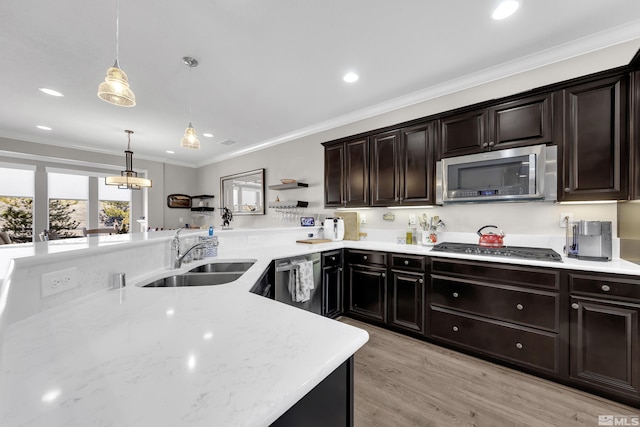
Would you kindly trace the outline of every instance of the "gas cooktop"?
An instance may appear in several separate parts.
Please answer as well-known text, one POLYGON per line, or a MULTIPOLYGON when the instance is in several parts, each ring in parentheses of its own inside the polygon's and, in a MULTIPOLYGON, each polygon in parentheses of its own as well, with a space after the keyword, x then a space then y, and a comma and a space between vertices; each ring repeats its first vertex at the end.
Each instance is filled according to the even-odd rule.
POLYGON ((562 257, 552 249, 544 248, 518 247, 514 246, 492 247, 486 247, 475 244, 459 243, 443 242, 433 246, 432 251, 440 252, 457 253, 476 255, 483 255, 504 257, 513 258, 562 262, 562 257))

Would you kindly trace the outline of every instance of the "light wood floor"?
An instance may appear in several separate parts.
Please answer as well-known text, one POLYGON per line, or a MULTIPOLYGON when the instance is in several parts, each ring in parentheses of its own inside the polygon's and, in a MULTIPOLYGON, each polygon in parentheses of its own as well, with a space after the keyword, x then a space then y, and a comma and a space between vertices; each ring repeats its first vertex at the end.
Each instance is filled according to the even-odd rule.
POLYGON ((355 410, 355 427, 388 426, 398 427, 409 426, 537 426, 598 426, 598 415, 640 415, 640 410, 529 375, 354 320, 342 317, 340 321, 367 330, 370 335, 369 342, 355 354, 354 392, 355 410))

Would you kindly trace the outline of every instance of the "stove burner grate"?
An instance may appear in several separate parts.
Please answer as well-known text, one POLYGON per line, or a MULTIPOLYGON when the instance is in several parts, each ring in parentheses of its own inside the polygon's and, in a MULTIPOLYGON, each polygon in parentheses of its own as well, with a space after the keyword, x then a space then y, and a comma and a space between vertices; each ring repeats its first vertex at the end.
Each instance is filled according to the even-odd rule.
POLYGON ((492 247, 485 247, 475 244, 459 243, 447 242, 443 242, 433 246, 432 251, 438 252, 459 253, 475 255, 483 255, 504 257, 526 259, 551 261, 558 262, 562 262, 562 256, 550 248, 536 248, 528 247, 506 246, 498 248, 492 247))

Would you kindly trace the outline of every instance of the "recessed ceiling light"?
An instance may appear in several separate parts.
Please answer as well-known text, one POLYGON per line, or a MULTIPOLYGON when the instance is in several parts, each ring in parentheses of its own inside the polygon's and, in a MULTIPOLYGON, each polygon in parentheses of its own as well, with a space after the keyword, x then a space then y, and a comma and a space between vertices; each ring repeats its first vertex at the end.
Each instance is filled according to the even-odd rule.
POLYGON ((65 96, 61 93, 55 90, 47 88, 39 88, 40 91, 46 94, 57 97, 62 97, 65 96))
POLYGON ((519 7, 519 2, 515 0, 506 0, 502 1, 494 11, 491 17, 495 20, 501 20, 506 18, 512 15, 519 7))
POLYGON ((214 135, 210 133, 203 133, 202 136, 209 138, 213 138, 214 135))
POLYGON ((171 154, 175 154, 175 151, 169 150, 167 150, 166 153, 171 154))
POLYGON ((359 77, 356 73, 352 72, 348 72, 343 78, 344 81, 348 83, 352 83, 357 81, 359 78, 359 77))
POLYGON ((41 130, 49 131, 53 129, 52 128, 47 126, 39 125, 36 126, 36 127, 41 130))

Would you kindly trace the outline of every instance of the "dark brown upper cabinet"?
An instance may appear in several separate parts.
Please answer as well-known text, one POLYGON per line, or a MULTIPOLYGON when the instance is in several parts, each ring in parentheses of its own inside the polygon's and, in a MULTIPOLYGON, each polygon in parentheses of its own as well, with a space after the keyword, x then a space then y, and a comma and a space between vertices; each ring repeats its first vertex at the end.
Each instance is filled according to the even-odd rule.
POLYGON ((367 138, 359 138, 340 143, 325 145, 325 207, 360 207, 369 205, 369 151, 367 138))
POLYGON ((629 147, 630 151, 630 175, 631 179, 629 184, 630 186, 629 191, 630 199, 635 200, 640 199, 640 71, 636 71, 631 74, 631 90, 630 119, 631 128, 630 129, 629 147))
POLYGON ((435 122, 429 122, 397 130, 389 131, 370 137, 371 160, 371 172, 370 176, 371 190, 371 206, 423 205, 434 203, 434 184, 435 174, 434 170, 435 122))
POLYGON ((564 128, 562 155, 562 179, 559 179, 559 201, 617 200, 628 199, 629 150, 628 143, 628 74, 601 79, 563 89, 562 94, 564 117, 564 128))
POLYGON ((440 127, 441 135, 440 153, 442 157, 448 157, 476 153, 488 150, 552 143, 553 127, 552 115, 553 93, 544 93, 502 103, 486 108, 465 112, 442 118, 440 127))

